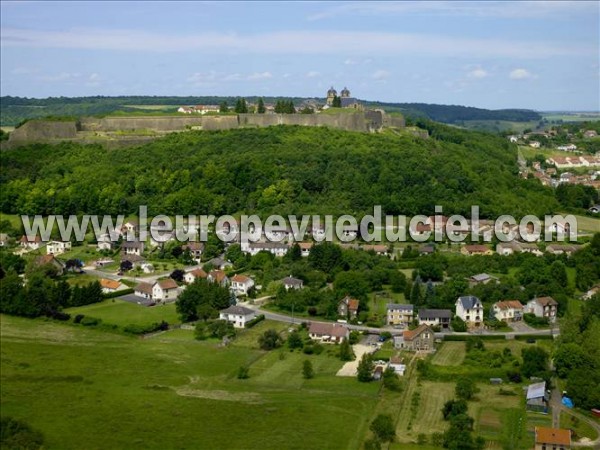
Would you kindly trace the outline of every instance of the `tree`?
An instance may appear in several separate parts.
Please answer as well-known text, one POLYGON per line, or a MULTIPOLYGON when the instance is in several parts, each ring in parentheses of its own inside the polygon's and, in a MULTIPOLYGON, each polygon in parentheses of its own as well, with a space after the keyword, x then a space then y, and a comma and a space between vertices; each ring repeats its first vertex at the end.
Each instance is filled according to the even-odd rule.
POLYGON ((357 377, 358 381, 363 382, 368 382, 372 380, 372 374, 374 366, 371 355, 367 353, 364 353, 358 365, 357 373, 357 377))
POLYGON ((170 274, 170 278, 176 281, 177 282, 183 282, 185 274, 186 273, 182 270, 180 269, 176 269, 170 274))
POLYGON ((123 260, 120 264, 120 269, 122 272, 126 272, 130 271, 133 267, 133 263, 132 262, 127 260, 123 260))
POLYGON ((288 336, 287 342, 289 349, 293 350, 299 348, 301 349, 303 347, 303 343, 302 338, 298 332, 299 331, 293 330, 288 336))
POLYGON ((560 345, 554 354, 553 360, 557 375, 561 378, 566 378, 571 371, 580 367, 589 367, 593 364, 591 358, 579 344, 573 343, 565 343, 560 345))
POLYGON ((410 298, 411 303, 417 306, 421 304, 422 302, 421 284, 421 280, 419 276, 418 275, 412 286, 412 288, 410 298))
POLYGON ((310 360, 305 360, 303 363, 303 377, 306 379, 310 379, 314 377, 314 373, 313 366, 310 360))
POLYGON ((222 113, 227 113, 229 112, 229 108, 227 103, 228 102, 224 101, 220 104, 219 108, 219 112, 222 113))
POLYGON ((338 95, 334 96, 332 103, 332 107, 337 108, 341 108, 341 99, 338 95))
POLYGON ((351 346, 348 340, 344 339, 344 341, 340 344, 339 351, 339 358, 343 361, 351 361, 355 359, 355 356, 351 346))
POLYGON ((266 111, 266 109, 263 98, 262 97, 258 99, 257 107, 257 111, 256 112, 260 114, 264 114, 266 111))
POLYGON ((466 332, 467 330, 467 325, 460 317, 456 316, 451 320, 451 326, 453 331, 458 332, 466 332))
POLYGON ((522 375, 527 378, 534 376, 539 376, 547 370, 548 360, 548 353, 543 348, 536 346, 529 348, 524 348, 522 351, 523 362, 522 367, 522 375))
POLYGON ((206 322, 197 322, 195 326, 194 335, 196 340, 206 340, 208 337, 208 327, 206 322))
POLYGON ((221 339, 225 337, 233 337, 236 333, 232 323, 225 320, 216 320, 209 323, 207 329, 211 336, 215 338, 221 339))
POLYGON ((239 114, 244 113, 248 113, 248 109, 246 101, 244 98, 239 98, 236 103, 235 110, 235 112, 239 114))
POLYGON ((282 342, 281 336, 277 332, 277 331, 273 329, 269 329, 264 332, 258 339, 259 347, 263 350, 268 350, 266 351, 272 350, 281 346, 282 342))
POLYGON ((448 400, 444 405, 442 409, 442 413, 445 420, 450 420, 454 416, 461 414, 466 414, 468 410, 468 406, 466 400, 448 400))
POLYGON ((237 378, 240 379, 248 379, 249 377, 249 368, 246 366, 242 366, 238 368, 237 378))
POLYGON ((455 389, 455 393, 458 399, 469 400, 473 397, 477 390, 475 383, 469 378, 460 378, 457 382, 455 389))
POLYGON ((370 426, 370 429, 373 433, 380 441, 385 442, 393 442, 396 436, 395 430, 395 426, 391 415, 387 414, 379 414, 373 421, 370 426))
POLYGON ((383 383, 384 387, 392 391, 398 392, 402 390, 402 386, 399 378, 395 371, 392 367, 387 367, 383 374, 383 383))

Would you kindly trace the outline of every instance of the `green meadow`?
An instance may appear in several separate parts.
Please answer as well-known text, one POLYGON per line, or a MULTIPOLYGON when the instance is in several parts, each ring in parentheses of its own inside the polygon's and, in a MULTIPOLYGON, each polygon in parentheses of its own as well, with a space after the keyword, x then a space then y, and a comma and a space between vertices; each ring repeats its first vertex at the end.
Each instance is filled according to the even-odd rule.
MULTIPOLYGON (((177 449, 190 448, 235 449, 247 448, 300 449, 312 448, 345 449, 359 448, 378 398, 379 383, 361 384, 353 378, 334 377, 342 363, 327 351, 320 355, 307 355, 280 350, 265 352, 257 348, 256 337, 271 326, 283 332, 282 325, 264 322, 243 333, 233 344, 223 348, 217 340, 195 341, 191 331, 175 330, 144 339, 53 322, 1 316, 1 390, 2 414, 26 421, 29 425, 43 433, 46 449, 177 449), (316 375, 314 379, 304 380, 300 371, 304 359, 312 360, 316 375), (250 379, 239 380, 236 375, 240 366, 250 366, 250 379)), ((96 316, 102 315, 99 309, 92 312, 96 316)))

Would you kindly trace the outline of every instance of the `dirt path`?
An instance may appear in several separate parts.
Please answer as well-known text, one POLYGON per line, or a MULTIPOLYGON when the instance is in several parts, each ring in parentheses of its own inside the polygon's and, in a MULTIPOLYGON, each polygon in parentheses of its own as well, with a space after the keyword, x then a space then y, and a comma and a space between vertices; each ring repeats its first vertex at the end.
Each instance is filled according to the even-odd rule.
POLYGON ((357 375, 357 371, 358 365, 362 357, 366 353, 372 353, 375 349, 374 347, 367 345, 360 344, 356 344, 352 347, 356 357, 354 361, 346 362, 342 368, 337 372, 336 376, 342 376, 351 377, 357 375))

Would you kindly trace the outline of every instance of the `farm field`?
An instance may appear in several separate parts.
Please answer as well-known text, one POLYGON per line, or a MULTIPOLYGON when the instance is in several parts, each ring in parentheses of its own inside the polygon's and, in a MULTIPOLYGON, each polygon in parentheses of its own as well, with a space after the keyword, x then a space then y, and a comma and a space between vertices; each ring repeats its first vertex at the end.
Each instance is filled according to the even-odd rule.
POLYGON ((138 325, 149 325, 163 320, 171 325, 181 323, 176 311, 174 303, 149 307, 139 305, 117 299, 109 299, 99 303, 66 309, 66 312, 72 315, 82 314, 93 317, 102 319, 103 322, 120 326, 125 326, 129 324, 138 325))
POLYGON ((266 353, 256 348, 256 337, 272 324, 264 322, 243 332, 247 338, 225 348, 214 340, 203 341, 187 340, 181 329, 174 332, 174 339, 169 338, 170 331, 146 340, 51 322, 2 316, 1 328, 2 344, 2 414, 23 420, 44 434, 46 449, 91 449, 124 448, 130 449, 201 448, 221 449, 242 448, 304 449, 309 448, 359 448, 377 399, 378 384, 360 384, 354 379, 340 379, 334 375, 342 362, 324 353, 319 356, 285 352, 266 353), (300 367, 305 359, 312 360, 317 375, 311 380, 303 380, 300 367), (238 380, 236 375, 238 367, 250 365, 250 379, 238 380))

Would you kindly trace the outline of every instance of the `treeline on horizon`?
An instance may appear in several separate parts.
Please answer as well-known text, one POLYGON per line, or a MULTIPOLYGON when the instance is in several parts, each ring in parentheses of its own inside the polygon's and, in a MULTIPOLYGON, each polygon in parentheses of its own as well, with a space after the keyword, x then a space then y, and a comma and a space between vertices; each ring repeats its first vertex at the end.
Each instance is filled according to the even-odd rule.
MULTIPOLYGON (((224 101, 234 106, 239 97, 225 96, 120 96, 112 97, 102 96, 80 97, 52 97, 41 99, 21 97, 5 96, 0 98, 0 116, 2 126, 15 126, 28 119, 63 116, 78 117, 82 116, 111 114, 119 111, 131 113, 152 112, 134 108, 130 105, 151 105, 180 106, 204 104, 220 105, 224 101)), ((465 106, 416 103, 394 103, 363 101, 368 106, 401 112, 411 118, 426 118, 436 121, 453 124, 471 120, 497 120, 522 122, 541 120, 541 115, 535 111, 520 109, 491 110, 465 106)), ((269 97, 262 97, 266 103, 276 103, 279 99, 292 100, 296 106, 310 98, 302 97, 269 97)), ((248 102, 257 103, 259 96, 244 97, 248 102)), ((316 98, 323 102, 324 98, 316 98)), ((172 112, 177 110, 173 107, 172 112)))
POLYGON ((136 214, 139 205, 148 205, 148 214, 282 214, 350 214, 359 215, 371 213, 374 205, 381 205, 385 214, 433 214, 435 205, 442 205, 446 214, 470 215, 471 205, 479 205, 481 218, 494 218, 505 213, 520 217, 529 214, 542 215, 556 212, 559 206, 552 189, 544 187, 536 180, 523 180, 518 177, 516 148, 503 139, 493 135, 462 130, 430 122, 428 128, 432 138, 424 139, 390 133, 372 134, 335 130, 323 127, 277 127, 209 132, 205 131, 172 134, 142 146, 110 151, 100 145, 60 144, 34 144, 0 153, 0 211, 12 214, 136 214))

